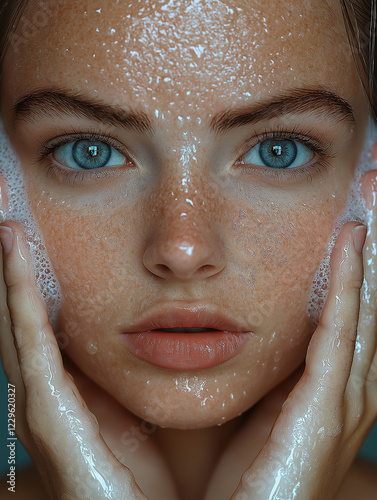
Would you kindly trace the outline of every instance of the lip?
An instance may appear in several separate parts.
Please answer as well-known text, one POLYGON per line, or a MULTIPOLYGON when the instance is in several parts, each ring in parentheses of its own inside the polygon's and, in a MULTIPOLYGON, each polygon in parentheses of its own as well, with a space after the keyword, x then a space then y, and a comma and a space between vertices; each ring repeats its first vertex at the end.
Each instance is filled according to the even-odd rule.
POLYGON ((210 368, 226 361, 236 355, 253 334, 246 326, 210 306, 183 307, 172 306, 166 307, 134 324, 122 332, 122 336, 126 344, 136 357, 161 368, 176 370, 197 370, 210 368), (213 329, 217 331, 205 331, 197 333, 175 332, 166 332, 161 330, 174 328, 194 328, 213 329))

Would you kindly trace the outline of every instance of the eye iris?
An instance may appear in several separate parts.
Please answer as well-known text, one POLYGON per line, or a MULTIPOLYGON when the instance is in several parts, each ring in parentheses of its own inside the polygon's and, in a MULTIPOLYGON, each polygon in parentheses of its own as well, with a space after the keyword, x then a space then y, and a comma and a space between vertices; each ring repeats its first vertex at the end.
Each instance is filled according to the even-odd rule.
POLYGON ((92 169, 104 167, 109 161, 111 157, 112 152, 111 148, 108 144, 98 141, 81 140, 75 143, 72 149, 72 156, 74 160, 81 168, 88 169, 92 169))
POLYGON ((286 168, 293 164, 296 158, 298 153, 296 144, 294 141, 283 139, 275 139, 263 141, 260 145, 259 153, 262 160, 267 166, 275 168, 286 168))

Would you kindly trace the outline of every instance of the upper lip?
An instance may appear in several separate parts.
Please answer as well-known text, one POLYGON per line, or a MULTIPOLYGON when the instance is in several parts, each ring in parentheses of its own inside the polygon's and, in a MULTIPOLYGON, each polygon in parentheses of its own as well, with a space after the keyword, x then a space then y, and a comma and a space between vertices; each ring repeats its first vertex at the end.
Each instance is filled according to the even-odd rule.
POLYGON ((215 307, 208 305, 185 307, 174 305, 167 305, 162 308, 160 307, 155 313, 151 313, 140 321, 132 324, 127 328, 123 330, 123 333, 135 333, 155 330, 175 328, 209 328, 223 331, 234 332, 247 332, 251 329, 246 327, 223 312, 221 312, 215 307))

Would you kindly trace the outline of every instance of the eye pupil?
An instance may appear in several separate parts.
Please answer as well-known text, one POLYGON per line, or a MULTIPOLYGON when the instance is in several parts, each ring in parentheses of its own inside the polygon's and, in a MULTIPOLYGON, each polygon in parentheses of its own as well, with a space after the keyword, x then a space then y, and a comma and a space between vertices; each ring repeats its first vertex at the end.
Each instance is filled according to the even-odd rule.
POLYGON ((273 146, 272 148, 272 152, 274 156, 281 156, 282 154, 282 147, 280 146, 273 146))
POLYGON ((97 157, 98 155, 98 147, 96 146, 89 146, 88 148, 88 152, 91 157, 97 157))

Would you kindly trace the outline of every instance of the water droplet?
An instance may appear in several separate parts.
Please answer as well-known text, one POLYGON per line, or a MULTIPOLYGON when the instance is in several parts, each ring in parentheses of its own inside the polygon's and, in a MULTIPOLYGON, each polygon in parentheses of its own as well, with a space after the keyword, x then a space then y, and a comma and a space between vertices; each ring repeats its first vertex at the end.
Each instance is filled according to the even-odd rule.
POLYGON ((98 347, 96 343, 91 341, 90 340, 87 344, 86 349, 89 354, 93 354, 93 355, 97 353, 98 351, 98 347))

